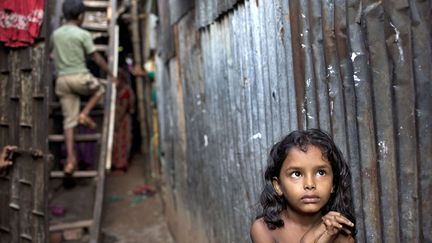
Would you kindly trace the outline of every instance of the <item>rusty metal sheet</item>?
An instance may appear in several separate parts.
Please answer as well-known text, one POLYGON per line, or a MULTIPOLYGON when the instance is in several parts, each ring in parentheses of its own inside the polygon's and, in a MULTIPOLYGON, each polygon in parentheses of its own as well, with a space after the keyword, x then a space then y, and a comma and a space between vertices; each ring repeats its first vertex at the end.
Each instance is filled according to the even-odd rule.
POLYGON ((371 83, 368 65, 367 52, 364 42, 364 34, 357 18, 362 10, 361 3, 357 1, 353 1, 347 5, 348 28, 351 60, 353 67, 354 90, 356 97, 357 116, 359 147, 362 183, 362 190, 367 193, 363 193, 363 208, 365 220, 365 233, 367 242, 382 242, 379 204, 378 183, 378 171, 376 157, 376 141, 374 140, 375 128, 373 122, 371 89, 370 85, 371 83))
POLYGON ((178 22, 181 17, 182 17, 190 10, 194 7, 194 0, 169 0, 170 12, 170 24, 172 25, 178 22))
POLYGON ((432 201, 432 129, 431 125, 432 117, 432 85, 431 81, 432 73, 432 64, 431 33, 430 24, 432 20, 431 11, 431 1, 411 1, 411 15, 413 25, 411 29, 412 33, 413 53, 413 70, 415 79, 416 101, 416 120, 418 139, 419 183, 419 189, 421 201, 419 210, 421 215, 419 224, 422 230, 420 235, 423 235, 422 241, 427 242, 432 242, 432 221, 426 215, 432 215, 432 206, 430 202, 432 201))
POLYGON ((401 232, 401 241, 408 242, 421 242, 418 225, 419 215, 419 201, 415 199, 418 197, 419 190, 418 185, 418 167, 417 144, 415 113, 415 95, 414 72, 412 66, 412 41, 410 12, 400 10, 409 8, 408 2, 403 1, 397 2, 383 1, 383 5, 384 9, 389 16, 389 24, 386 26, 388 35, 386 41, 389 51, 389 55, 393 63, 393 90, 395 111, 397 115, 395 121, 398 151, 397 149, 397 154, 399 162, 400 194, 400 211, 401 209, 400 222, 404 228, 401 232))
POLYGON ((282 72, 283 77, 286 77, 286 87, 287 91, 286 95, 287 99, 285 100, 288 109, 287 114, 289 121, 289 131, 295 130, 299 128, 298 123, 298 116, 297 91, 295 83, 295 77, 293 74, 295 71, 294 57, 295 55, 293 49, 294 45, 292 41, 294 39, 292 35, 293 23, 290 21, 291 9, 289 1, 284 1, 282 0, 277 2, 278 4, 278 32, 281 49, 284 51, 283 59, 282 57, 279 61, 279 65, 282 66, 283 74, 282 72))
POLYGON ((212 0, 195 0, 196 22, 198 27, 204 27, 209 25, 224 14, 233 8, 239 1, 237 0, 226 0, 222 1, 212 0))
POLYGON ((336 42, 341 76, 343 84, 343 95, 345 103, 345 107, 346 115, 345 120, 347 128, 346 136, 347 150, 348 152, 345 156, 350 166, 352 177, 352 191, 357 224, 357 229, 356 240, 359 242, 366 242, 366 238, 365 221, 363 209, 363 203, 362 199, 363 195, 362 190, 360 190, 362 183, 359 146, 358 133, 356 118, 357 111, 355 101, 354 81, 352 76, 353 70, 350 59, 349 52, 348 37, 346 31, 348 23, 347 24, 346 13, 347 3, 343 0, 339 0, 335 2, 335 15, 337 19, 335 29, 336 42))
POLYGON ((322 5, 321 1, 310 1, 309 9, 310 15, 310 23, 311 43, 313 65, 314 71, 314 75, 316 82, 316 87, 315 94, 316 98, 318 114, 318 124, 319 128, 330 133, 331 133, 330 111, 329 102, 329 90, 327 76, 327 68, 325 61, 323 37, 322 9, 322 5))
MULTIPOLYGON (((259 46, 254 46, 251 35, 253 26, 248 11, 250 5, 248 1, 243 8, 238 10, 236 14, 228 15, 229 18, 224 18, 224 23, 219 30, 220 39, 225 37, 232 30, 234 34, 229 39, 230 43, 225 43, 226 46, 230 46, 232 50, 236 53, 239 62, 237 67, 233 66, 231 68, 237 69, 237 73, 230 77, 230 83, 231 87, 236 87, 230 92, 232 96, 225 96, 226 102, 235 97, 236 93, 240 95, 240 99, 236 99, 236 106, 230 110, 239 109, 240 114, 232 120, 235 131, 240 132, 241 142, 238 146, 244 153, 242 156, 243 160, 233 160, 227 167, 229 168, 225 173, 230 175, 226 183, 227 191, 230 191, 230 186, 231 182, 236 184, 230 198, 231 202, 229 206, 235 210, 234 217, 234 223, 238 225, 230 232, 231 236, 226 239, 236 242, 246 241, 244 232, 248 228, 240 223, 251 212, 247 205, 251 204, 257 193, 254 189, 260 181, 253 175, 252 171, 257 171, 260 166, 260 147, 262 147, 266 131, 260 126, 258 121, 263 119, 258 111, 257 100, 252 96, 262 92, 258 83, 256 65, 252 56, 259 46), (251 184, 251 189, 244 187, 247 182, 251 184), (250 161, 248 164, 240 163, 244 160, 250 161), (249 171, 242 176, 241 171, 249 171), (235 231, 243 232, 236 236, 235 231), (239 124, 239 121, 248 121, 239 124)), ((234 57, 230 55, 222 58, 228 59, 234 57)), ((228 89, 221 94, 228 93, 228 89)), ((229 151, 232 147, 225 147, 229 151)), ((225 128, 221 127, 218 129, 222 130, 225 128)), ((233 141, 237 141, 234 136, 233 141)), ((228 114, 225 115, 233 117, 228 114)))
POLYGON ((167 61, 175 55, 174 45, 173 30, 170 19, 170 11, 169 0, 162 0, 158 2, 159 20, 160 24, 160 28, 158 36, 159 41, 158 42, 158 50, 159 54, 163 60, 167 61))
POLYGON ((381 210, 382 218, 385 219, 385 229, 383 232, 383 242, 400 242, 399 231, 399 213, 397 207, 390 207, 385 205, 398 205, 398 191, 395 185, 397 185, 397 163, 396 152, 395 129, 393 125, 393 120, 395 120, 392 97, 392 82, 391 77, 392 75, 391 66, 388 62, 388 56, 387 49, 385 45, 385 34, 384 27, 387 23, 383 17, 384 11, 381 5, 377 2, 369 4, 369 11, 366 12, 365 17, 368 39, 373 93, 378 94, 374 99, 374 103, 376 131, 377 160, 379 165, 380 179, 379 187, 381 191, 380 200, 382 204, 381 210))
MULTIPOLYGON (((165 155, 164 171, 170 190, 171 205, 185 207, 192 217, 201 223, 204 231, 199 234, 212 242, 248 242, 248 228, 256 210, 256 203, 262 184, 261 178, 269 148, 274 141, 292 129, 318 126, 330 130, 350 165, 352 174, 352 189, 357 229, 356 242, 393 242, 404 241, 425 242, 430 240, 430 220, 420 216, 430 214, 431 176, 430 164, 432 138, 430 126, 432 98, 431 91, 431 35, 427 25, 431 21, 430 2, 424 1, 409 2, 401 0, 393 2, 342 0, 322 2, 294 1, 276 1, 264 4, 260 1, 243 1, 227 12, 221 10, 229 1, 195 1, 195 10, 191 10, 179 19, 176 34, 177 65, 158 62, 164 68, 159 77, 160 92, 164 93, 160 100, 161 136, 164 150, 172 151, 169 156, 165 155), (186 133, 186 165, 179 158, 178 132, 176 108, 183 101, 186 133), (179 99, 172 86, 181 85, 172 79, 179 72, 183 87, 183 100, 179 99), (185 167, 188 177, 184 177, 185 167)), ((177 213, 180 218, 185 214, 177 213)))
MULTIPOLYGON (((341 73, 339 66, 339 61, 337 51, 335 31, 335 26, 338 21, 340 21, 335 14, 335 3, 331 1, 327 2, 323 2, 322 11, 323 39, 324 58, 326 63, 326 74, 325 78, 328 83, 328 103, 330 120, 328 122, 331 127, 329 131, 333 136, 335 142, 345 156, 348 154, 346 139, 346 133, 345 118, 346 116, 344 106, 345 106, 343 94, 343 87, 341 73)), ((322 119, 320 112, 320 120, 322 119)))
POLYGON ((317 106, 316 93, 316 79, 314 73, 314 68, 311 38, 309 10, 309 1, 300 1, 299 6, 299 13, 300 37, 301 56, 303 61, 302 67, 304 80, 303 79, 304 91, 304 97, 302 113, 303 119, 305 123, 302 128, 315 128, 319 127, 319 122, 317 106))
MULTIPOLYGON (((203 171, 202 163, 198 162, 203 160, 203 155, 199 151, 203 149, 203 136, 206 130, 201 124, 204 113, 203 81, 200 67, 201 63, 201 51, 199 43, 199 35, 194 25, 195 18, 192 10, 178 24, 178 61, 181 68, 180 73, 183 87, 184 97, 184 111, 187 116, 185 116, 185 132, 188 139, 185 141, 187 149, 186 154, 186 159, 188 162, 186 174, 191 175, 199 171, 203 171)), ((188 176, 185 180, 187 193, 190 197, 181 199, 187 202, 190 206, 196 209, 195 213, 204 211, 199 202, 203 202, 207 197, 202 193, 195 193, 203 191, 204 184, 201 178, 188 176)), ((192 222, 185 222, 185 226, 188 224, 192 225, 192 222)))

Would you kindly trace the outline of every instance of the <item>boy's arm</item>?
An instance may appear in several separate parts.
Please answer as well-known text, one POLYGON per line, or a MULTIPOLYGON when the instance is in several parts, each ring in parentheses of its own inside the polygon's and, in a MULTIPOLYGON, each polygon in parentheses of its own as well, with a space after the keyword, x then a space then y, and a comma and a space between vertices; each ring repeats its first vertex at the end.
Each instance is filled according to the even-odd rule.
POLYGON ((94 52, 90 54, 91 58, 99 67, 101 69, 105 72, 106 72, 108 76, 112 81, 115 85, 117 82, 116 76, 115 78, 113 75, 113 74, 109 68, 107 63, 103 57, 96 51, 94 51, 94 52))

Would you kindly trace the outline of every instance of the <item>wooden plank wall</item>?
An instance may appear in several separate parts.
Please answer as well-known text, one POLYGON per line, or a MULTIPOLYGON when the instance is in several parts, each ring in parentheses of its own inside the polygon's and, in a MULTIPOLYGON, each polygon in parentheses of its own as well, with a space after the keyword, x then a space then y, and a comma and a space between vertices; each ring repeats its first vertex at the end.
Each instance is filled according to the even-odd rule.
POLYGON ((48 154, 47 133, 46 125, 48 121, 47 108, 49 71, 47 66, 48 54, 45 49, 50 19, 49 15, 51 4, 46 0, 44 18, 41 31, 38 38, 33 46, 22 48, 7 48, 0 42, 0 148, 7 144, 18 146, 18 152, 14 155, 14 164, 6 170, 0 172, 0 242, 48 242, 47 191, 48 167, 51 158, 48 154))
POLYGON ((174 56, 163 55, 170 50, 160 46, 157 64, 158 106, 162 152, 162 171, 165 182, 164 195, 169 223, 178 242, 189 242, 196 238, 200 242, 249 242, 249 224, 255 215, 268 152, 271 145, 283 135, 295 129, 318 127, 331 133, 350 164, 353 176, 353 188, 358 230, 357 242, 432 242, 432 207, 430 203, 432 199, 432 102, 431 1, 364 1, 354 0, 318 1, 284 0, 266 1, 195 1, 195 5, 186 12, 177 5, 159 0, 159 9, 164 8, 160 19, 171 18, 168 22, 161 21, 161 30, 172 30, 172 38, 162 38, 174 48, 174 56))
POLYGON ((46 125, 48 120, 47 111, 47 100, 48 92, 46 80, 46 67, 45 42, 39 42, 32 47, 17 49, 10 49, 0 46, 0 58, 2 62, 0 74, 0 147, 9 144, 17 145, 20 151, 15 160, 13 166, 0 173, 0 236, 1 242, 45 242, 47 238, 47 216, 46 212, 47 194, 47 162, 48 162, 46 125), (32 151, 41 151, 44 157, 32 156, 32 151))

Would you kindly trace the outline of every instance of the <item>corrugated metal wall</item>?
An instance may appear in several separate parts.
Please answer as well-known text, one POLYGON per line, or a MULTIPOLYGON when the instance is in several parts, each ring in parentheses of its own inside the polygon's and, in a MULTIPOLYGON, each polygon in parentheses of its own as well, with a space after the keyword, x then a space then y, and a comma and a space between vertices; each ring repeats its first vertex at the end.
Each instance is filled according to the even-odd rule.
POLYGON ((254 215, 262 183, 262 174, 270 146, 283 135, 295 129, 319 127, 330 132, 350 163, 352 172, 359 242, 432 242, 432 128, 432 102, 431 1, 351 1, 282 1, 199 1, 187 8, 161 0, 159 4, 162 29, 157 74, 163 173, 166 184, 164 194, 169 222, 179 242, 226 242, 248 242, 250 223, 254 215))

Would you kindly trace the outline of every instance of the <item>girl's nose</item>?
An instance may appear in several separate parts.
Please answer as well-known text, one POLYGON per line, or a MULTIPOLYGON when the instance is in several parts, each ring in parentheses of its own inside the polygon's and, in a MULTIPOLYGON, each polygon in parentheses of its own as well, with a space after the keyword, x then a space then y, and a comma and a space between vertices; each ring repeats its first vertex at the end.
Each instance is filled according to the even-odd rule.
POLYGON ((307 176, 306 178, 305 176, 304 187, 303 185, 304 189, 305 190, 311 190, 316 189, 316 187, 315 183, 313 179, 307 176))
POLYGON ((305 184, 304 187, 305 190, 311 190, 316 189, 316 188, 315 184, 305 184))

